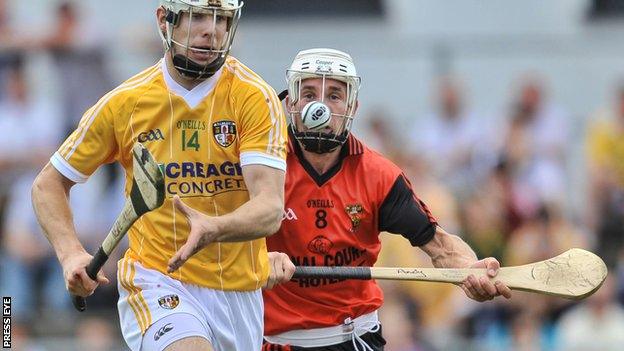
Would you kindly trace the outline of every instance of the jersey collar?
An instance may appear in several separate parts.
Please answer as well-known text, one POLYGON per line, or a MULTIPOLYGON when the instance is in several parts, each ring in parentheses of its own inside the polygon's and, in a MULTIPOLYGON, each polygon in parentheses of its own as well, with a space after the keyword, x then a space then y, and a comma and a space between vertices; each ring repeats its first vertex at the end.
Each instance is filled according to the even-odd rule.
POLYGON ((361 141, 355 137, 353 136, 350 132, 346 143, 349 151, 348 155, 354 156, 355 155, 359 155, 363 153, 364 151, 364 147, 361 141))
POLYGON ((289 127, 289 134, 288 153, 296 156, 299 162, 306 172, 315 182, 319 187, 327 182, 341 170, 344 159, 349 156, 359 155, 364 152, 363 144, 350 133, 346 142, 342 147, 339 156, 338 162, 329 170, 323 174, 318 174, 309 162, 305 159, 300 145, 293 135, 289 127))
POLYGON ((185 100, 189 107, 194 108, 208 95, 211 93, 220 77, 222 73, 223 66, 212 76, 208 78, 191 90, 188 90, 173 79, 168 70, 165 57, 161 61, 161 68, 163 72, 164 79, 168 89, 185 100))

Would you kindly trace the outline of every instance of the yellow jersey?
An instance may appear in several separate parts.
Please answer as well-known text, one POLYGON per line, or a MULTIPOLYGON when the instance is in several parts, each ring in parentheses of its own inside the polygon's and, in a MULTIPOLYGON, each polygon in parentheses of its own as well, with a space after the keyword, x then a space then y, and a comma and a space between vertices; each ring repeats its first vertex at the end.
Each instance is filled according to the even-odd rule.
POLYGON ((589 129, 587 141, 588 158, 599 166, 605 168, 610 171, 619 185, 624 187, 624 130, 616 121, 617 116, 612 116, 610 120, 604 119, 600 119, 592 124, 589 129))
MULTIPOLYGON (((274 90, 252 71, 235 58, 229 57, 219 72, 189 91, 174 81, 169 73, 164 59, 125 82, 110 92, 85 113, 79 125, 51 158, 51 164, 68 179, 78 183, 83 182, 102 164, 117 161, 125 168, 125 191, 128 196, 132 182, 132 167, 131 148, 136 141, 141 142, 155 157, 165 176, 166 198, 163 206, 142 216, 128 231, 129 247, 125 258, 138 261, 144 266, 167 274, 167 262, 186 241, 190 228, 184 215, 175 209, 171 200, 174 195, 179 195, 186 204, 210 216, 219 216, 233 211, 250 199, 242 175, 242 167, 252 164, 262 164, 285 171, 287 132, 283 108, 274 90)), ((169 275, 181 281, 215 289, 245 291, 258 289, 265 283, 269 272, 265 240, 261 238, 252 241, 233 243, 212 243, 192 257, 177 271, 169 275)))

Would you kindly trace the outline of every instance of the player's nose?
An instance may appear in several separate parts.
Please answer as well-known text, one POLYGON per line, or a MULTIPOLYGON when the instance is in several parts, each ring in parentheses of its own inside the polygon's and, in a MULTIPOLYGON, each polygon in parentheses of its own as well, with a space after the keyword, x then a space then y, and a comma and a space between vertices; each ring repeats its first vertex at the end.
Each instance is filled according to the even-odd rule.
POLYGON ((198 26, 199 30, 199 33, 201 33, 202 37, 211 37, 215 35, 216 33, 216 25, 214 17, 210 15, 206 15, 208 16, 205 16, 201 19, 195 22, 194 25, 198 26))

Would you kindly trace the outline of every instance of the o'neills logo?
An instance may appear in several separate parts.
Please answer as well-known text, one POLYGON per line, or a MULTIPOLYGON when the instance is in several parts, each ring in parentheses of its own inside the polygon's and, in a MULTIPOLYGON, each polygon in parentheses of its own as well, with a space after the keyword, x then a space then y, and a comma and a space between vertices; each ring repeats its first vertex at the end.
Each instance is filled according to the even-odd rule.
POLYGON ((158 299, 158 301, 159 305, 163 308, 168 309, 172 309, 176 308, 179 304, 179 299, 178 295, 172 294, 170 295, 163 296, 158 299))
POLYGON ((215 140, 220 146, 224 147, 228 147, 233 143, 236 138, 236 124, 232 121, 226 120, 214 122, 212 127, 215 140))

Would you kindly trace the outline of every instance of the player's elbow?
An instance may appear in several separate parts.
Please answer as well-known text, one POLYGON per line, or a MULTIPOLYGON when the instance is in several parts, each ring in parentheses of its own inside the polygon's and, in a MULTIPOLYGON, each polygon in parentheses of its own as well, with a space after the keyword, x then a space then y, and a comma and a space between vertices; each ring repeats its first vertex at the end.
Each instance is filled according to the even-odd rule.
POLYGON ((267 214, 265 226, 265 231, 267 236, 271 235, 278 231, 281 225, 283 214, 283 203, 280 201, 276 201, 270 205, 267 209, 267 214))
POLYGON ((31 188, 31 200, 36 204, 38 199, 45 197, 49 193, 60 192, 68 196, 70 190, 74 183, 60 174, 54 167, 49 164, 47 164, 36 177, 31 188))
POLYGON ((46 203, 45 196, 46 191, 49 187, 45 185, 48 181, 43 171, 38 174, 33 183, 31 187, 31 200, 33 208, 38 217, 39 211, 42 206, 46 203))
POLYGON ((48 179, 47 172, 45 172, 45 167, 37 176, 34 181, 31 188, 31 196, 33 203, 40 197, 42 193, 44 193, 47 188, 48 188, 45 184, 49 181, 48 179))

